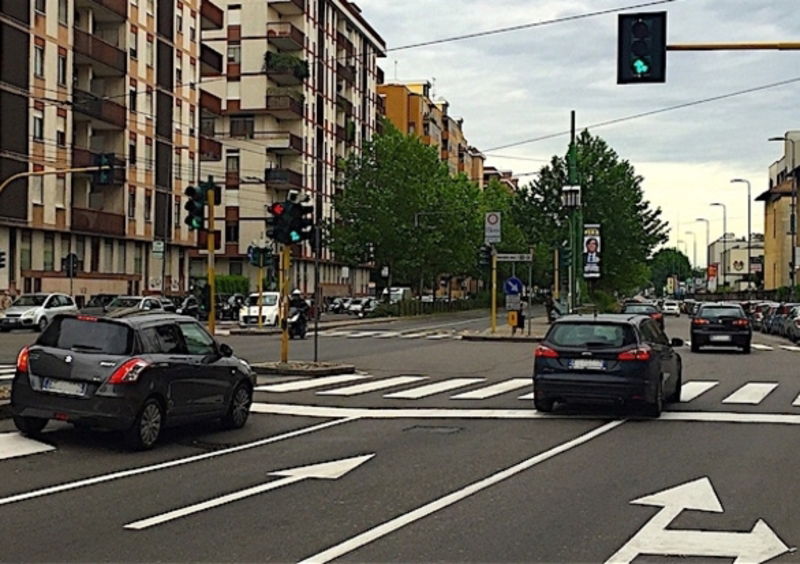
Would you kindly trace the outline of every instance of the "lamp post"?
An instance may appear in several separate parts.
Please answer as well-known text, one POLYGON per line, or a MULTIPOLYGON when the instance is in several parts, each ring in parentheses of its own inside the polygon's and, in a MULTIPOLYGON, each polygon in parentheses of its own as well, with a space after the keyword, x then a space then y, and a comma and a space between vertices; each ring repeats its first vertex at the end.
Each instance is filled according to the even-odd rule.
POLYGON ((693 240, 693 256, 692 260, 693 264, 693 268, 698 266, 697 265, 697 257, 696 250, 697 252, 696 241, 696 234, 692 231, 687 231, 686 230, 685 235, 691 235, 693 240))
POLYGON ((723 286, 726 286, 727 282, 727 255, 727 208, 725 204, 717 202, 709 204, 712 206, 723 207, 723 243, 722 266, 722 272, 723 286))
POLYGON ((736 178, 729 181, 732 183, 747 183, 747 203, 748 225, 747 250, 748 250, 747 274, 748 278, 748 290, 750 287, 750 278, 752 275, 752 228, 751 205, 751 184, 749 180, 741 178, 736 178))
POLYGON ((791 252, 791 262, 790 275, 791 287, 790 289, 792 302, 795 298, 796 272, 796 250, 797 246, 796 219, 797 197, 797 187, 795 169, 796 169, 795 158, 795 140, 790 138, 788 132, 782 137, 772 137, 767 140, 772 141, 779 141, 791 143, 792 151, 791 168, 792 182, 790 214, 791 252))
POLYGON ((710 220, 703 218, 696 218, 695 222, 701 222, 705 223, 706 229, 706 283, 708 288, 708 268, 710 265, 710 220))

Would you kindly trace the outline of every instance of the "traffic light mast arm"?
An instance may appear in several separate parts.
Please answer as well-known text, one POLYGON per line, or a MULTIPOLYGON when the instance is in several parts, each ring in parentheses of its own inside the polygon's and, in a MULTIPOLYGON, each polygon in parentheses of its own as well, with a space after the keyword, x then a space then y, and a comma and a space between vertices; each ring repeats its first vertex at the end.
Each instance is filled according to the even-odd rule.
POLYGON ((706 51, 729 50, 800 50, 800 42, 732 42, 730 43, 703 43, 675 44, 666 46, 666 51, 706 51))
POLYGON ((36 176, 53 175, 69 173, 86 172, 95 172, 113 168, 108 166, 90 166, 88 167, 81 167, 43 171, 32 171, 17 173, 7 178, 0 183, 0 193, 12 182, 19 179, 36 176))

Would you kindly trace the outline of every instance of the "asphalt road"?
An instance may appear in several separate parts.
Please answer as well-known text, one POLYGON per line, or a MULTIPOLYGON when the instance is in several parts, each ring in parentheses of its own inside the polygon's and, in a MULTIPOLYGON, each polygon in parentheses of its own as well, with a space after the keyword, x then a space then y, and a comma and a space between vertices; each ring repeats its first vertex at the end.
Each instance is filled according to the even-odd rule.
MULTIPOLYGON (((353 361, 360 371, 339 380, 263 379, 249 423, 242 431, 222 432, 212 423, 169 431, 153 452, 125 453, 114 433, 78 432, 66 424, 51 424, 40 442, 20 442, 9 421, 0 421, 0 510, 3 526, 0 561, 280 561, 427 562, 431 561, 668 562, 665 554, 682 554, 679 562, 796 562, 800 528, 794 501, 800 491, 796 478, 800 383, 796 375, 800 353, 779 339, 757 335, 752 355, 718 351, 694 354, 683 348, 685 397, 658 420, 646 420, 628 412, 585 409, 538 415, 529 399, 533 344, 485 343, 426 338, 443 331, 485 327, 466 316, 420 337, 385 336, 407 330, 398 323, 319 338, 324 356, 353 361), (24 447, 50 450, 11 458, 24 447), (370 329, 379 333, 358 338, 350 336, 370 329)), ((242 356, 272 356, 277 339, 261 337, 251 342, 227 339, 242 356)), ((670 336, 689 337, 686 317, 667 320, 670 336)), ((442 321, 413 320, 408 330, 442 321)), ((298 355, 307 354, 309 342, 292 348, 298 355)))

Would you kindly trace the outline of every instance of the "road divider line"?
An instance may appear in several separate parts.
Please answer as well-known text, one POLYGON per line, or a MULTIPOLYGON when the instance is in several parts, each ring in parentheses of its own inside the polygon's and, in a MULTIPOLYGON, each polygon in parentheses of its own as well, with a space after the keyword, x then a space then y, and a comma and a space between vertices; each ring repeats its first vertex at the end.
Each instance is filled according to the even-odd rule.
POLYGON ((752 348, 756 350, 763 351, 773 351, 774 347, 766 345, 760 344, 752 344, 752 348))
POLYGON ((690 381, 683 384, 681 389, 680 402, 690 402, 719 384, 719 381, 690 381))
POLYGON ((384 395, 383 398, 394 399, 417 399, 431 396, 440 393, 463 387, 485 381, 485 378, 454 378, 402 391, 384 395))
POLYGON ((781 345, 780 348, 787 351, 794 352, 800 352, 800 347, 796 346, 786 345, 781 345))
POLYGON ((348 396, 352 396, 385 389, 411 383, 418 382, 427 378, 420 376, 399 376, 361 384, 357 384, 337 389, 317 392, 317 395, 348 396))
POLYGON ((494 397, 505 393, 532 386, 532 378, 514 378, 479 389, 466 392, 454 396, 450 399, 459 400, 465 400, 484 399, 494 397))
POLYGON ((353 418, 342 418, 317 424, 236 446, 146 466, 103 474, 92 477, 42 488, 5 497, 0 499, 0 506, 68 491, 152 472, 181 466, 209 459, 215 458, 264 446, 353 421, 353 418))
POLYGON ((365 376, 357 374, 349 374, 345 375, 338 375, 322 377, 299 381, 287 382, 278 384, 257 386, 253 390, 258 391, 276 393, 283 393, 301 391, 349 382, 364 379, 365 376))
POLYGON ((303 560, 302 563, 324 563, 339 558, 402 528, 461 501, 539 464, 584 444, 624 424, 624 420, 610 422, 559 445, 462 488, 404 514, 394 518, 303 560))
POLYGON ((723 404, 738 404, 757 405, 763 401, 778 385, 778 383, 747 383, 741 387, 722 401, 723 404))

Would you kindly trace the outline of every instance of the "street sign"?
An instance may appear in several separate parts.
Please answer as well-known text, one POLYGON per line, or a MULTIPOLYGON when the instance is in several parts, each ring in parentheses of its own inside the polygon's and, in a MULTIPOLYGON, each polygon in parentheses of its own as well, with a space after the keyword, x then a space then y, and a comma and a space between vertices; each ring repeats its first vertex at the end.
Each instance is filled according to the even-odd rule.
POLYGON ((516 254, 502 253, 498 253, 496 256, 498 262, 529 262, 533 259, 531 254, 516 254))
POLYGON ((342 266, 341 269, 341 278, 345 279, 349 279, 350 274, 350 270, 348 266, 342 266))
POLYGON ((501 241, 501 212, 489 212, 485 214, 485 244, 500 243, 501 241))
POLYGON ((389 274, 389 268, 388 266, 384 266, 381 270, 381 276, 384 278, 388 278, 389 274))
POLYGON ((735 532, 703 530, 689 530, 670 527, 671 523, 684 511, 723 513, 723 508, 709 479, 704 477, 631 501, 631 504, 653 506, 661 508, 621 549, 608 559, 608 563, 630 563, 640 555, 736 559, 736 562, 765 562, 791 550, 763 520, 759 519, 750 532, 735 532))
POLYGON ((511 311, 518 311, 522 309, 521 298, 519 294, 509 294, 505 296, 505 309, 511 311))
POLYGON ((505 294, 517 295, 522 293, 524 286, 523 282, 518 278, 512 276, 505 281, 503 289, 505 294))
POLYGON ((164 251, 164 241, 160 240, 154 240, 152 246, 152 253, 155 255, 163 255, 164 251))

